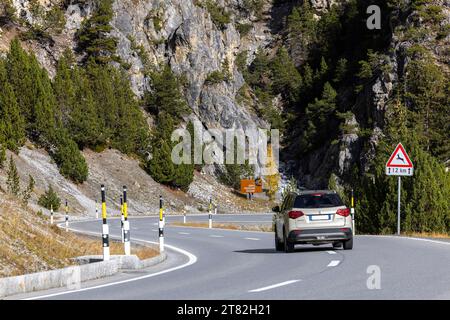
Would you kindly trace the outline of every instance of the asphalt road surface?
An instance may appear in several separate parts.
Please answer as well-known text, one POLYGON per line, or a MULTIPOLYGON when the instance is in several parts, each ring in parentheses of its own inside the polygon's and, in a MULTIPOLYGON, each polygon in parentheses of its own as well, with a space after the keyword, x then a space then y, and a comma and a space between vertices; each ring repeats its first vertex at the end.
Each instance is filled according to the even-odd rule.
MULTIPOLYGON (((355 236, 353 250, 333 249, 331 245, 317 246, 296 246, 295 252, 289 254, 274 251, 274 234, 270 232, 255 232, 168 226, 171 221, 182 221, 182 217, 167 217, 164 240, 167 245, 168 258, 165 262, 145 270, 122 272, 110 278, 86 282, 78 289, 70 290, 66 288, 43 291, 25 295, 9 297, 15 299, 141 299, 293 299, 450 299, 450 242, 389 236, 355 236)), ((132 240, 151 241, 156 242, 158 238, 157 217, 130 218, 132 240)), ((215 215, 213 221, 245 223, 271 223, 272 214, 253 214, 249 215, 215 215)), ((70 228, 101 235, 101 220, 71 223, 70 228)), ((111 234, 117 238, 120 234, 120 220, 109 220, 111 234)), ((194 217, 188 215, 188 221, 207 221, 207 215, 194 217)))

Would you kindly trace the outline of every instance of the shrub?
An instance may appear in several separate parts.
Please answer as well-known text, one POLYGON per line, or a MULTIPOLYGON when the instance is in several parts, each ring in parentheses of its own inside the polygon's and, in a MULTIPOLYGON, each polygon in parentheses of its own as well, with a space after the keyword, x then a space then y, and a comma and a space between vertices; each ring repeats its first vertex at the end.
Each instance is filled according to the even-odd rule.
POLYGON ((42 195, 40 197, 38 201, 38 204, 43 207, 50 210, 52 207, 54 211, 58 211, 59 207, 60 209, 61 202, 60 198, 58 196, 54 191, 51 185, 50 185, 47 191, 42 195))

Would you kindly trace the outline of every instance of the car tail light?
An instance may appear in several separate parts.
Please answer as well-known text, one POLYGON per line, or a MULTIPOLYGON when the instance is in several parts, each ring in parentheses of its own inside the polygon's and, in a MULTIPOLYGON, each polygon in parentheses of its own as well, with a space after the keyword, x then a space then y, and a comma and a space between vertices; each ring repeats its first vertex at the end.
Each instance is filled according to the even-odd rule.
POLYGON ((296 219, 304 215, 305 214, 301 211, 290 211, 288 214, 289 218, 294 219, 296 219))
POLYGON ((336 214, 340 215, 344 217, 346 217, 350 215, 350 209, 348 208, 344 208, 346 209, 338 209, 336 213, 336 214))

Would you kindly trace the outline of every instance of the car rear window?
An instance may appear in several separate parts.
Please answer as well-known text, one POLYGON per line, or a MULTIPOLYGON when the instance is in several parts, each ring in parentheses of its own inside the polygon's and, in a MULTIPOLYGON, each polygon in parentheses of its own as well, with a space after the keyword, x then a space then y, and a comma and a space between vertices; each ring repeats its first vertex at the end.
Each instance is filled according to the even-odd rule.
POLYGON ((297 208, 321 208, 341 206, 344 204, 337 194, 329 193, 318 193, 316 194, 310 194, 298 195, 295 200, 294 207, 297 208))

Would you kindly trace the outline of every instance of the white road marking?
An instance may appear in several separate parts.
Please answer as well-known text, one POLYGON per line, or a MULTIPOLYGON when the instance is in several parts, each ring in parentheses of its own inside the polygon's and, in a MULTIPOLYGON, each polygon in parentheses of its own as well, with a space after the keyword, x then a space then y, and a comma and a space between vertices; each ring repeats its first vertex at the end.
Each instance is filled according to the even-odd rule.
POLYGON ((178 234, 185 235, 190 235, 190 233, 184 232, 178 232, 178 234))
POLYGON ((222 238, 225 236, 219 235, 209 235, 211 237, 218 238, 222 238))
POLYGON ((250 290, 247 292, 259 292, 268 290, 279 287, 291 284, 297 282, 301 281, 300 279, 298 280, 293 280, 287 281, 280 283, 269 286, 256 289, 250 290))
POLYGON ((247 240, 252 240, 256 241, 261 240, 259 238, 255 238, 245 237, 247 238, 243 238, 247 240))
POLYGON ((441 241, 437 240, 428 239, 424 238, 420 238, 403 236, 398 237, 400 236, 381 235, 357 235, 360 237, 370 237, 387 238, 400 239, 404 239, 420 241, 433 243, 438 244, 446 245, 450 245, 450 242, 441 241))
MULTIPOLYGON (((130 279, 114 282, 109 283, 101 285, 74 290, 67 291, 51 294, 45 295, 24 299, 25 300, 36 300, 46 298, 73 293, 86 291, 117 285, 136 281, 156 276, 177 270, 187 267, 197 262, 197 257, 191 253, 187 251, 177 247, 170 245, 165 244, 165 247, 171 249, 187 256, 189 260, 184 264, 154 273, 147 275, 130 279)), ((71 230, 76 231, 83 233, 92 234, 99 236, 99 233, 83 231, 71 228, 71 230)), ((159 242, 150 241, 141 239, 134 238, 134 240, 149 243, 155 244, 159 244, 159 242)))
POLYGON ((159 231, 156 229, 152 229, 152 231, 157 232, 155 231, 159 231))
POLYGON ((327 251, 327 253, 332 254, 336 254, 336 252, 334 251, 327 251))
POLYGON ((339 265, 340 261, 341 260, 333 260, 326 266, 329 267, 334 267, 338 265, 339 265))

